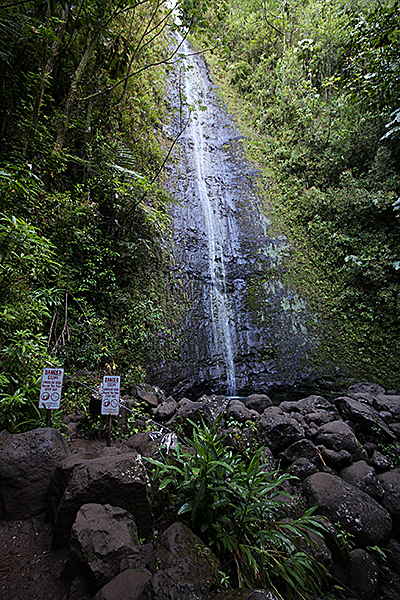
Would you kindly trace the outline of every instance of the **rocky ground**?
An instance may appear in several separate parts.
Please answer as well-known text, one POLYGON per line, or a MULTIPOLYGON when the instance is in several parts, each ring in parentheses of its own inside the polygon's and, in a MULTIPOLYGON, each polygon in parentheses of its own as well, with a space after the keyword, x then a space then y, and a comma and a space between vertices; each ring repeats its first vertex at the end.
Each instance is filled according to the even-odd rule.
MULTIPOLYGON (((71 434, 68 445, 56 429, 41 429, 22 434, 0 432, 0 600, 145 600, 190 599, 210 600, 218 590, 218 571, 215 558, 186 527, 163 516, 160 523, 154 523, 149 480, 142 459, 154 454, 165 436, 177 426, 182 436, 191 422, 202 419, 211 424, 222 411, 224 432, 232 432, 232 443, 262 442, 272 469, 278 464, 297 478, 288 490, 293 499, 293 515, 309 504, 330 521, 330 528, 320 548, 320 558, 331 573, 333 584, 341 586, 340 599, 400 600, 400 443, 400 396, 372 384, 359 384, 349 389, 346 395, 330 400, 316 395, 274 406, 268 396, 258 393, 240 401, 222 396, 202 397, 197 401, 166 399, 159 390, 139 389, 135 392, 142 403, 147 403, 148 415, 160 422, 159 433, 143 432, 112 443, 108 449, 105 442, 77 435, 75 424, 70 424, 71 434), (190 555, 194 546, 197 550, 195 559, 190 555), (155 528, 159 535, 153 538, 155 528)), ((132 407, 135 398, 125 398, 124 403, 132 407)), ((262 600, 276 600, 271 591, 262 600)), ((120 429, 126 428, 126 419, 121 418, 120 429)))
MULTIPOLYGON (((68 546, 56 549, 52 549, 53 535, 52 527, 43 514, 23 520, 0 521, 0 600, 66 600, 68 596, 68 587, 62 576, 68 552, 68 546)), ((88 457, 99 456, 106 447, 105 441, 85 439, 73 436, 69 444, 72 453, 82 453, 88 457)), ((84 593, 79 597, 84 600, 84 593)))

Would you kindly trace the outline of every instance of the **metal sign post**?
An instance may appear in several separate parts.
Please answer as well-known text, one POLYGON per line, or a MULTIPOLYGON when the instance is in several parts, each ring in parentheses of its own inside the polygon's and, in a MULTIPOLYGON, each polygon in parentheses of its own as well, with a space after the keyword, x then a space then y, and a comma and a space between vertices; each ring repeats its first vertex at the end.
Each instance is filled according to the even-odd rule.
POLYGON ((39 409, 45 408, 47 410, 46 419, 46 426, 51 427, 51 410, 59 409, 60 405, 64 371, 64 369, 55 367, 53 368, 44 368, 42 374, 39 404, 39 409))
POLYGON ((112 416, 118 416, 119 412, 120 386, 120 377, 108 375, 103 377, 103 388, 101 410, 101 414, 109 416, 108 424, 107 445, 109 448, 111 441, 111 434, 112 416))

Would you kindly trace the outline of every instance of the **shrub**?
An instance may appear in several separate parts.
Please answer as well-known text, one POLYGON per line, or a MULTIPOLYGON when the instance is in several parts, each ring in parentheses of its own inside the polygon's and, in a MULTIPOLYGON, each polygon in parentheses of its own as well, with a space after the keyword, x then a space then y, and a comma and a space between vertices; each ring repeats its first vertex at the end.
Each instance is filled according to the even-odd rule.
POLYGON ((268 587, 286 594, 287 598, 304 598, 318 591, 326 576, 325 568, 313 559, 313 544, 309 532, 322 532, 323 527, 313 514, 313 509, 306 510, 302 516, 294 520, 287 518, 290 501, 289 495, 282 490, 282 484, 293 478, 286 474, 268 471, 263 461, 263 447, 259 449, 250 456, 238 453, 224 444, 227 437, 218 433, 221 417, 210 427, 193 425, 193 440, 185 439, 185 447, 180 443, 161 452, 162 460, 148 459, 156 467, 155 476, 160 478, 159 489, 169 488, 176 505, 177 514, 187 521, 194 531, 208 543, 227 564, 235 564, 239 586, 268 587))

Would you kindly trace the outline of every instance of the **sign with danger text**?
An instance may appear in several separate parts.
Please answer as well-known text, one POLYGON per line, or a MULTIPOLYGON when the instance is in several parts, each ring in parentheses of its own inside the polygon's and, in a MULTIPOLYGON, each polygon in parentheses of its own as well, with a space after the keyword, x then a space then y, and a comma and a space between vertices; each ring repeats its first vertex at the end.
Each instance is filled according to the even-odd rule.
POLYGON ((39 404, 39 408, 54 409, 59 409, 60 405, 64 371, 62 368, 44 368, 42 375, 39 404))
POLYGON ((102 396, 101 415, 112 415, 117 416, 119 413, 120 383, 120 376, 112 376, 108 375, 103 377, 103 391, 102 396))

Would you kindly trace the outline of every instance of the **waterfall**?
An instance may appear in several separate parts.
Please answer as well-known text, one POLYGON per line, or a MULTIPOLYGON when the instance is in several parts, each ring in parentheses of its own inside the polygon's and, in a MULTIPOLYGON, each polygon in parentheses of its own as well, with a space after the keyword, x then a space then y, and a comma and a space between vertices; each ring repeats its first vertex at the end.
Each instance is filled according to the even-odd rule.
MULTIPOLYGON (((235 333, 232 326, 233 318, 227 293, 223 243, 222 234, 216 214, 215 198, 211 199, 205 177, 210 173, 212 162, 210 155, 210 150, 206 143, 204 123, 207 119, 208 108, 204 107, 197 118, 191 118, 189 126, 190 136, 193 142, 192 154, 195 167, 196 181, 198 196, 203 212, 208 249, 208 260, 210 277, 209 296, 213 335, 216 355, 223 354, 226 372, 227 394, 232 396, 236 394, 236 385, 234 355, 235 351, 234 346, 235 333)), ((199 107, 205 95, 204 83, 202 75, 195 61, 191 55, 189 44, 185 41, 182 46, 182 50, 185 55, 185 66, 187 74, 185 81, 186 100, 189 105, 199 107)))

